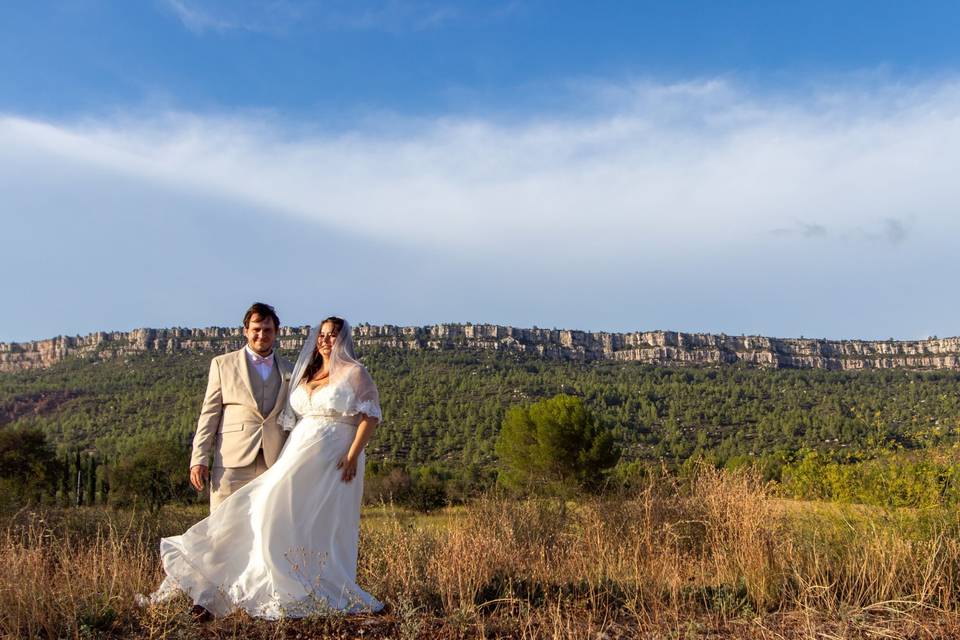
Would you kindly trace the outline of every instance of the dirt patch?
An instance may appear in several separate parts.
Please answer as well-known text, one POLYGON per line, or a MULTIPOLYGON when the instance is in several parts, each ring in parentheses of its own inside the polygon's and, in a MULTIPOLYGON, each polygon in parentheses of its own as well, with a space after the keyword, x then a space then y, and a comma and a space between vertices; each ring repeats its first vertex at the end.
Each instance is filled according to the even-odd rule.
POLYGON ((13 422, 25 416, 39 416, 54 412, 58 407, 71 400, 83 394, 76 390, 56 390, 33 393, 17 396, 0 407, 0 426, 13 422))

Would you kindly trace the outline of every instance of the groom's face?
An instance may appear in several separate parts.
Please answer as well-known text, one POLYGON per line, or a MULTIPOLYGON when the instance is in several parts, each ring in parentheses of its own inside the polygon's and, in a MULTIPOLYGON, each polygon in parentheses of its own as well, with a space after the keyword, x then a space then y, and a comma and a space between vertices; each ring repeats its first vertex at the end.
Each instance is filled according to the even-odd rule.
POLYGON ((258 315, 254 315, 250 319, 247 325, 244 329, 244 334, 248 342, 250 349, 263 356, 267 355, 272 351, 274 343, 276 337, 277 329, 272 318, 268 317, 264 318, 258 315))

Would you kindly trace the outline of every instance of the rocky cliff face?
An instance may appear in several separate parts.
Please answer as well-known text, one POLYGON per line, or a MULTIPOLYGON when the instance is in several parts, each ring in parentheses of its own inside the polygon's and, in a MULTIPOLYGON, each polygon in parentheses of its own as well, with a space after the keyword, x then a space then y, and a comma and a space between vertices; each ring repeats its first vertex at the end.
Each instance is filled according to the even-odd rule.
MULTIPOLYGON (((546 359, 635 361, 659 365, 716 365, 738 363, 767 368, 818 368, 834 370, 899 368, 960 370, 960 338, 933 339, 917 341, 881 341, 797 339, 683 333, 667 331, 616 333, 514 327, 480 324, 442 324, 418 327, 360 325, 354 328, 355 342, 362 347, 406 349, 482 349, 532 354, 546 359)), ((81 357, 102 360, 149 352, 174 353, 184 351, 221 353, 239 348, 245 343, 239 328, 201 328, 139 329, 129 332, 99 332, 85 336, 65 336, 24 343, 0 343, 0 373, 47 367, 68 357, 81 357)), ((281 349, 300 349, 309 327, 282 327, 279 338, 281 349)))

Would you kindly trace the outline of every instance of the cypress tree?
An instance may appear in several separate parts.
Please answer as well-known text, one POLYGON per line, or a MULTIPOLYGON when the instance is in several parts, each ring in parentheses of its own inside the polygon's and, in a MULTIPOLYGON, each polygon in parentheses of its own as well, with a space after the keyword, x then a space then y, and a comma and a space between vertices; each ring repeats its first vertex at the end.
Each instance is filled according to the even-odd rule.
POLYGON ((108 464, 108 461, 105 457, 101 464, 103 471, 100 485, 101 495, 101 504, 107 504, 108 502, 110 488, 109 475, 110 468, 108 464))
POLYGON ((96 477, 97 461, 94 455, 90 454, 88 461, 87 492, 87 504, 93 506, 96 501, 96 477))
POLYGON ((69 451, 65 451, 61 471, 61 485, 60 490, 62 506, 68 506, 70 502, 70 489, 71 485, 70 480, 71 476, 70 471, 71 466, 70 461, 69 451))
POLYGON ((75 449, 74 462, 75 471, 74 475, 76 483, 75 488, 75 494, 76 506, 81 506, 83 497, 82 492, 82 486, 81 482, 82 476, 82 463, 80 449, 75 449))

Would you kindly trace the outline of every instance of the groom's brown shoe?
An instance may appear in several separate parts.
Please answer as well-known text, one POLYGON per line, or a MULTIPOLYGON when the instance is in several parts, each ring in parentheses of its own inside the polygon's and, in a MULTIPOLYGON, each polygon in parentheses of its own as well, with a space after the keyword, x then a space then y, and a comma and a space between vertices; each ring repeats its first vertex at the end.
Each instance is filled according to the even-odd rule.
POLYGON ((211 621, 214 617, 212 613, 204 607, 200 605, 194 605, 191 610, 191 615, 194 621, 198 623, 205 623, 211 621))

